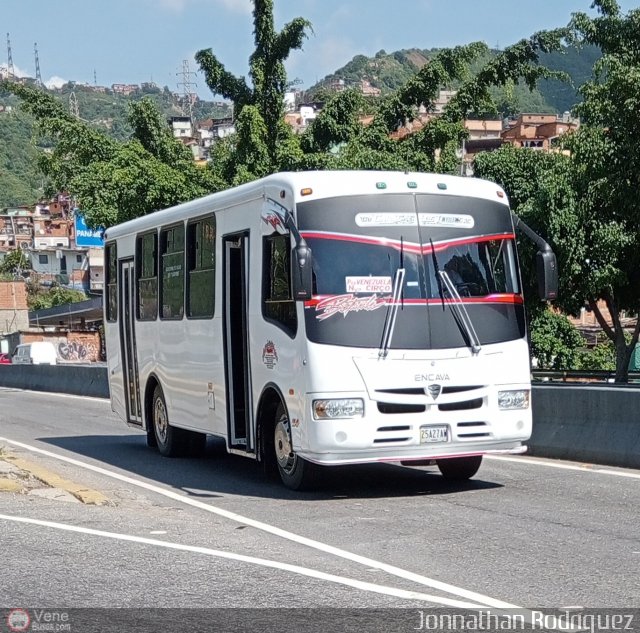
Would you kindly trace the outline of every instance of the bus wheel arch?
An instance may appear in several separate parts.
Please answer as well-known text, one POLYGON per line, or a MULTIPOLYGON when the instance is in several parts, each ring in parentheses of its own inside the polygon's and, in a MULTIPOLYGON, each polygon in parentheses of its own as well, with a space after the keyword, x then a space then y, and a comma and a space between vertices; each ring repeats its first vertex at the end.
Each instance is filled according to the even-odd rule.
POLYGON ((256 418, 256 439, 258 460, 262 463, 266 474, 271 475, 277 475, 277 465, 274 452, 274 431, 276 419, 276 413, 279 406, 284 406, 284 399, 279 389, 274 385, 267 385, 261 394, 256 418))
POLYGON ((265 470, 269 475, 278 473, 283 484, 288 488, 295 490, 311 489, 315 486, 318 467, 297 455, 292 447, 290 418, 283 396, 276 387, 272 386, 263 391, 258 410, 258 443, 260 459, 264 462, 265 470))
POLYGON ((153 399, 155 390, 159 383, 155 375, 151 375, 147 381, 145 388, 144 401, 144 411, 145 427, 147 438, 147 446, 153 448, 157 448, 157 443, 153 421, 153 399))

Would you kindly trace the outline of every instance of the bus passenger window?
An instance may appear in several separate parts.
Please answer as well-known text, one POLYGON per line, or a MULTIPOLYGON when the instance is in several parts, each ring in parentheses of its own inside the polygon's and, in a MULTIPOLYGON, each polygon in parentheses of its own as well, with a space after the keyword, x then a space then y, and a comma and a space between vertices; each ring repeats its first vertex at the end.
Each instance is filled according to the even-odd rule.
POLYGON ((106 244, 106 287, 107 291, 106 310, 107 321, 112 322, 117 321, 118 304, 117 299, 117 249, 115 243, 106 244))
POLYGON ((157 318, 158 306, 157 248, 157 232, 137 236, 136 247, 136 280, 137 302, 137 319, 144 321, 152 321, 157 318))
POLYGON ((214 316, 215 278, 215 248, 216 228, 215 217, 210 217, 189 223, 187 231, 187 305, 186 309, 188 318, 210 318, 214 316))
POLYGON ((184 312, 184 224, 162 229, 160 238, 161 266, 161 319, 182 319, 184 312))

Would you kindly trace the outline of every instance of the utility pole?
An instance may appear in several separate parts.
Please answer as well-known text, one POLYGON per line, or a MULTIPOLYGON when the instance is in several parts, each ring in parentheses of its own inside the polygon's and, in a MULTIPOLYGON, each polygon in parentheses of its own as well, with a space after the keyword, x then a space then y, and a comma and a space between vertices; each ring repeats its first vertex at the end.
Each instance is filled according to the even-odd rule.
POLYGON ((37 86, 40 87, 43 85, 42 82, 40 67, 39 58, 38 54, 37 43, 34 43, 35 63, 35 81, 37 86))
POLYGON ((94 78, 94 86, 97 86, 97 78, 96 71, 94 68, 94 74, 93 72, 94 78))
POLYGON ((197 74, 189 69, 189 60, 183 60, 182 67, 182 72, 176 74, 183 79, 177 83, 178 87, 182 87, 183 97, 183 102, 182 106, 183 114, 191 119, 193 118, 193 108, 192 95, 197 85, 191 78, 197 74))
POLYGON ((8 60, 7 65, 7 69, 8 77, 10 80, 15 78, 15 71, 12 56, 12 52, 10 39, 10 35, 11 34, 7 33, 7 58, 8 60))

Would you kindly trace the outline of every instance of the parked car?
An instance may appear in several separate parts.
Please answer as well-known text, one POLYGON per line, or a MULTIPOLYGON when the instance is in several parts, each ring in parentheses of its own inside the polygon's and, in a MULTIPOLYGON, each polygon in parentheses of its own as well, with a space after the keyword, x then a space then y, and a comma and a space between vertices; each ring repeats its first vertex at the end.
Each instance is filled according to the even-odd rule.
POLYGON ((12 360, 13 364, 44 364, 55 365, 57 362, 57 353, 55 345, 51 342, 43 341, 38 341, 30 343, 21 344, 16 347, 12 360))
POLYGON ((0 364, 11 364, 12 362, 10 355, 6 353, 0 353, 0 364))

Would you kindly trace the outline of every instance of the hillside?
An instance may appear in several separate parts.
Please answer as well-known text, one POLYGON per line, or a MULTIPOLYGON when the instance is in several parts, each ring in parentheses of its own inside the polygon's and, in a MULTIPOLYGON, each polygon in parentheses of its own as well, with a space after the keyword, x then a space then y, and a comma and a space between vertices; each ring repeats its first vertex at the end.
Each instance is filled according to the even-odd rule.
MULTIPOLYGON (((571 83, 566 83, 555 80, 541 81, 537 91, 530 92, 525 86, 516 86, 512 94, 499 90, 494 91, 494 97, 500 106, 505 107, 510 111, 502 114, 512 114, 514 110, 521 112, 555 112, 559 114, 571 109, 580 99, 576 89, 590 76, 593 64, 599 56, 599 51, 594 47, 579 48, 566 46, 562 52, 541 55, 541 63, 551 69, 564 72, 571 78, 571 83)), ((437 53, 438 49, 416 49, 399 50, 392 53, 381 50, 373 57, 358 55, 346 64, 309 89, 310 94, 327 87, 337 81, 343 80, 346 85, 357 85, 363 80, 369 81, 373 87, 379 88, 384 95, 392 92, 404 83, 437 53)), ((472 71, 478 69, 490 56, 477 61, 472 71)))
MULTIPOLYGON (((0 208, 15 205, 34 204, 42 194, 44 185, 37 166, 38 150, 33 142, 34 133, 32 119, 20 111, 18 99, 7 93, 0 91, 0 110, 9 107, 11 111, 0 111, 0 204, 0 208)), ((72 91, 77 101, 79 117, 119 140, 128 138, 131 131, 126 121, 127 108, 130 103, 146 96, 151 97, 158 105, 163 114, 168 117, 181 115, 182 111, 173 94, 166 88, 146 88, 128 96, 109 93, 100 93, 83 86, 66 84, 62 89, 52 92, 62 103, 69 106, 72 91)), ((194 117, 198 120, 209 118, 221 118, 229 115, 228 107, 213 102, 198 100, 194 106, 194 117)))
MULTIPOLYGON (((34 204, 42 193, 44 184, 37 168, 38 152, 32 141, 33 133, 31 120, 19 111, 17 99, 0 91, 0 106, 13 106, 12 112, 0 112, 0 195, 0 207, 23 204, 34 204)), ((571 83, 563 83, 555 80, 541 81, 538 90, 531 92, 523 85, 515 86, 509 91, 495 89, 493 95, 503 116, 517 114, 521 112, 562 113, 572 108, 579 98, 576 89, 590 76, 593 63, 599 56, 599 51, 591 46, 582 49, 566 48, 561 52, 541 56, 541 62, 551 69, 565 72, 571 79, 571 83)), ((79 116, 118 139, 126 139, 130 133, 126 120, 127 105, 146 96, 153 98, 167 117, 183 114, 174 94, 167 88, 147 87, 129 96, 100 93, 83 86, 67 84, 63 89, 54 93, 65 105, 69 105, 72 91, 77 101, 79 116)), ((359 55, 307 91, 306 95, 309 99, 340 79, 347 85, 358 85, 364 78, 387 95, 400 87, 437 53, 437 49, 419 49, 415 48, 388 53, 382 49, 373 57, 359 55)), ((206 101, 197 101, 193 112, 196 120, 229 116, 227 106, 206 101)), ((493 52, 470 69, 476 72, 493 52)))

